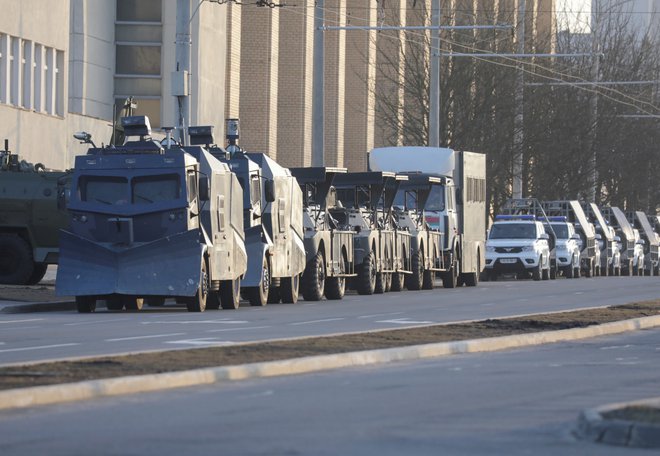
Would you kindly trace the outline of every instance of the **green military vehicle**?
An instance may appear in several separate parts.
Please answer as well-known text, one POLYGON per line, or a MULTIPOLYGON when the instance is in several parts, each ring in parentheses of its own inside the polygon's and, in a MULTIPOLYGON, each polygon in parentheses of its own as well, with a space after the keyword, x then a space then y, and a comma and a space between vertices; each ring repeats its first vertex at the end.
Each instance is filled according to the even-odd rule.
POLYGON ((57 264, 58 254, 59 230, 67 225, 67 214, 57 208, 57 191, 63 191, 68 177, 67 172, 47 170, 41 163, 34 165, 19 159, 19 155, 11 153, 7 140, 5 140, 4 150, 0 150, 0 284, 13 284, 17 285, 36 284, 44 277, 48 264, 57 264))

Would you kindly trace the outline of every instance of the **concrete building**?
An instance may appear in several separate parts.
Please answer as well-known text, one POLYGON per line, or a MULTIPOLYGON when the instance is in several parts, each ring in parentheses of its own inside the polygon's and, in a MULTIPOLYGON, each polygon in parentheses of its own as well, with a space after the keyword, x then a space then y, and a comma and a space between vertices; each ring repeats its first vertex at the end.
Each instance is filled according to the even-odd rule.
MULTIPOLYGON (((72 132, 84 130, 91 133, 96 144, 107 143, 110 139, 115 103, 122 104, 126 96, 133 96, 138 104, 137 113, 149 115, 153 129, 174 125, 176 99, 171 96, 171 72, 175 70, 174 60, 176 0, 0 0, 0 89, 0 139, 9 138, 11 149, 30 162, 41 162, 52 169, 64 169, 72 166, 74 156, 85 152, 86 146, 80 145, 72 137, 72 132)), ((224 125, 226 40, 223 27, 227 10, 205 2, 200 6, 191 22, 193 80, 190 85, 192 113, 188 124, 224 125)))

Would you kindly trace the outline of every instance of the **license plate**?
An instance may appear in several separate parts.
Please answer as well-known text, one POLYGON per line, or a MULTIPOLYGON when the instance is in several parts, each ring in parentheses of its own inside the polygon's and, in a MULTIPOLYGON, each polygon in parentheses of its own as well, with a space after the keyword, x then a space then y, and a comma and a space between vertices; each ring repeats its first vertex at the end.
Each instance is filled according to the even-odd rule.
POLYGON ((498 260, 501 262, 499 263, 509 264, 516 263, 517 261, 517 259, 513 258, 505 258, 498 260))

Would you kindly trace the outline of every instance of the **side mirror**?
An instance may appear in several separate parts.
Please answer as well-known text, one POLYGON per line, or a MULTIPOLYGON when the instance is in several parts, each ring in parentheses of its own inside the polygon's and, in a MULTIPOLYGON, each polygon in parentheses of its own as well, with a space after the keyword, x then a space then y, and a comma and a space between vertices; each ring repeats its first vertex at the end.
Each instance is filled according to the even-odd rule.
POLYGON ((550 236, 546 233, 542 233, 539 237, 539 239, 544 240, 549 240, 550 238, 550 236))
POLYGON ((201 201, 208 201, 210 198, 209 184, 209 180, 207 176, 200 176, 199 183, 199 197, 201 201))
POLYGON ((575 233, 572 236, 571 234, 571 239, 575 240, 579 240, 581 239, 579 234, 575 233))
POLYGON ((271 203, 275 201, 275 188, 274 181, 270 179, 266 179, 264 183, 264 196, 267 203, 271 203))
POLYGON ((602 236, 600 234, 596 234, 595 239, 600 240, 602 239, 602 236))

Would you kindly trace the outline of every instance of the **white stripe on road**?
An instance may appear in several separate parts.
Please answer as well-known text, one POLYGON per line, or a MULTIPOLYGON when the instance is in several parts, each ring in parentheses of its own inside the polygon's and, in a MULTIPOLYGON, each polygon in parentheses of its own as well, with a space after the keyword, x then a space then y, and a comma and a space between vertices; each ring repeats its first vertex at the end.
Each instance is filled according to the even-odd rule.
POLYGON ((383 323, 402 324, 402 325, 409 324, 427 324, 436 323, 432 321, 416 321, 403 318, 402 319, 398 319, 386 320, 377 321, 377 323, 383 323))
POLYGON ((26 322, 38 321, 42 321, 46 319, 40 318, 35 318, 33 319, 28 319, 16 320, 0 321, 0 324, 19 323, 26 322))
POLYGON ((80 322, 70 323, 66 323, 63 325, 68 326, 75 326, 92 324, 101 323, 109 323, 107 322, 113 323, 115 322, 129 320, 129 318, 122 318, 109 320, 106 318, 102 320, 96 320, 80 322))
POLYGON ((344 320, 344 318, 328 318, 330 319, 313 320, 293 323, 289 323, 289 325, 302 325, 320 323, 333 321, 337 321, 344 320))
POLYGON ((206 332, 210 333, 236 331, 251 330, 269 328, 272 326, 256 326, 254 327, 249 327, 231 328, 221 329, 207 330, 206 332))
POLYGON ((144 325, 157 324, 183 324, 181 325, 190 324, 242 324, 249 323, 246 321, 239 320, 221 319, 216 319, 212 320, 195 320, 173 321, 150 321, 140 322, 144 325))
POLYGON ((184 335, 187 333, 173 333, 169 334, 164 334, 152 335, 138 336, 119 338, 107 339, 104 341, 109 342, 121 341, 134 340, 147 339, 154 338, 158 338, 176 336, 184 335))
POLYGON ((222 341, 217 339, 211 338, 201 338, 199 339, 193 339, 173 341, 169 341, 163 342, 169 344, 177 344, 199 346, 203 346, 216 345, 220 346, 233 345, 236 343, 229 341, 222 341))
POLYGON ((14 352, 23 351, 36 350, 63 347, 81 345, 78 343, 69 343, 65 344, 61 344, 41 346, 27 347, 0 350, 0 353, 14 352))
POLYGON ((374 318, 381 317, 397 315, 403 314, 405 312, 392 312, 390 313, 386 313, 367 315, 359 316, 356 318, 361 319, 374 318))

